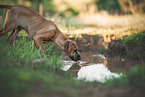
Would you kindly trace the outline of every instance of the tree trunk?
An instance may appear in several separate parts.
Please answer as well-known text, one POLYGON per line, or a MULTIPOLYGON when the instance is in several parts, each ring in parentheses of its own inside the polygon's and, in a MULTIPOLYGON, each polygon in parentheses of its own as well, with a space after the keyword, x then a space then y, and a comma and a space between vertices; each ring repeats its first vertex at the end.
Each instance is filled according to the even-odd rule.
POLYGON ((43 15, 43 5, 41 1, 39 4, 39 11, 40 15, 43 15))
POLYGON ((132 14, 135 14, 135 10, 133 4, 134 3, 130 0, 128 0, 129 4, 129 7, 132 14))

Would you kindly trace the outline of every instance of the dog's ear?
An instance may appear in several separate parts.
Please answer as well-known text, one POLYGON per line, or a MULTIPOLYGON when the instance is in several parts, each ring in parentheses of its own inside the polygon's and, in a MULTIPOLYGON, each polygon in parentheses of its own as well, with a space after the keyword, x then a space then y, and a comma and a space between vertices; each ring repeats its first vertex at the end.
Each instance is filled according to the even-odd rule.
POLYGON ((67 54, 68 52, 70 41, 66 41, 64 45, 64 49, 66 52, 67 54))

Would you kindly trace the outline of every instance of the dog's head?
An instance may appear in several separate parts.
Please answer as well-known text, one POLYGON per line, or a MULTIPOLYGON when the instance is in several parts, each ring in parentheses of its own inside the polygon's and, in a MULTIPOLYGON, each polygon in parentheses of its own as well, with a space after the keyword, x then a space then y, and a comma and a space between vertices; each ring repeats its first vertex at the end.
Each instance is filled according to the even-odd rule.
POLYGON ((81 59, 81 57, 79 53, 78 52, 78 48, 75 42, 71 40, 67 40, 66 42, 65 40, 64 46, 64 50, 69 57, 74 61, 82 60, 81 59))

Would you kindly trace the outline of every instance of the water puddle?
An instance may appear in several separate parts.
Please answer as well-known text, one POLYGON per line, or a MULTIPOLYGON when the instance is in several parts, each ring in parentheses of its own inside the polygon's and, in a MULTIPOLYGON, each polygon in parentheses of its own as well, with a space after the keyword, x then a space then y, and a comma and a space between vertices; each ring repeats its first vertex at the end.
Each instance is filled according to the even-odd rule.
POLYGON ((123 74, 122 73, 118 74, 119 73, 114 73, 109 70, 108 69, 108 68, 103 65, 105 64, 91 64, 93 65, 86 66, 82 66, 78 73, 78 79, 85 79, 87 81, 93 81, 104 82, 108 79, 112 79, 110 78, 114 77, 117 78, 115 77, 119 77, 123 74))
POLYGON ((62 59, 62 70, 70 72, 75 78, 80 79, 85 79, 87 81, 92 81, 105 82, 106 79, 111 79, 113 77, 118 77, 122 76, 122 72, 126 72, 127 71, 134 66, 141 64, 142 64, 141 62, 133 60, 129 60, 116 57, 112 58, 106 58, 104 55, 100 54, 95 54, 94 52, 88 51, 90 52, 81 52, 81 56, 82 60, 81 61, 76 63, 72 61, 69 60, 69 58, 65 57, 63 61, 62 59))
POLYGON ((92 54, 91 57, 93 59, 89 60, 86 60, 90 58, 84 59, 83 57, 83 61, 78 62, 76 63, 72 61, 67 60, 63 60, 62 62, 63 66, 62 64, 62 70, 70 72, 76 79, 84 79, 86 81, 95 81, 104 83, 107 79, 112 79, 110 78, 116 77, 114 78, 122 76, 122 73, 119 73, 111 72, 106 65, 107 65, 107 60, 104 55, 98 54, 92 54))

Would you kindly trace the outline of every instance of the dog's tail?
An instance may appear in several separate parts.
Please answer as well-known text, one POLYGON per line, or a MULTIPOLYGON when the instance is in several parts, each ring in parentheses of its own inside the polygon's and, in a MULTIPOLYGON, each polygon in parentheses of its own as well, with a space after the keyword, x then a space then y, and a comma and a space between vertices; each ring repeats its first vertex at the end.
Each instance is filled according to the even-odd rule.
POLYGON ((0 5, 0 9, 9 9, 13 6, 10 5, 0 5))

